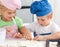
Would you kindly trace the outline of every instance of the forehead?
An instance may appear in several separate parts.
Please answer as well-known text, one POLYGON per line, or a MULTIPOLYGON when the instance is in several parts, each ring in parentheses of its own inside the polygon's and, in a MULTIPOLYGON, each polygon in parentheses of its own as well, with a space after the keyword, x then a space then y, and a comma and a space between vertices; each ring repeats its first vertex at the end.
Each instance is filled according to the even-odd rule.
POLYGON ((43 19, 47 18, 51 16, 52 12, 44 16, 36 17, 39 19, 43 19))
POLYGON ((40 17, 37 17, 37 19, 46 19, 47 17, 48 16, 44 16, 40 17))
POLYGON ((6 12, 16 12, 16 10, 11 10, 7 9, 6 12))

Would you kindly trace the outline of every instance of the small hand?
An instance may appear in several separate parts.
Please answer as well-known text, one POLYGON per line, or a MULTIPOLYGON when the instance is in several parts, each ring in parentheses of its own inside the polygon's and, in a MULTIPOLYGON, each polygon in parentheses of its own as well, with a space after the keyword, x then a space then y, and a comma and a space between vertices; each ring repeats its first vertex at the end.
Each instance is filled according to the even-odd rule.
POLYGON ((23 33, 23 38, 26 38, 28 40, 32 40, 32 37, 30 33, 25 33, 24 35, 23 33))
POLYGON ((12 28, 10 27, 6 27, 6 35, 10 34, 8 33, 12 31, 12 28))
POLYGON ((6 27, 6 31, 9 32, 13 29, 10 27, 6 27))
POLYGON ((15 34, 14 33, 13 37, 20 38, 22 38, 22 34, 19 33, 19 32, 15 34))
POLYGON ((39 41, 40 40, 44 40, 43 36, 39 36, 39 35, 35 37, 34 38, 33 40, 39 41))

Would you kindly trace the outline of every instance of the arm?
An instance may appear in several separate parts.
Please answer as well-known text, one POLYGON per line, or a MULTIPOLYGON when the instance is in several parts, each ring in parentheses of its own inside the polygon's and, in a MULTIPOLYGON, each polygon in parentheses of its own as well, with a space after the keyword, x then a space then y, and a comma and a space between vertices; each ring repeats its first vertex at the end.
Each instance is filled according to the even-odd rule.
POLYGON ((51 27, 52 34, 44 37, 45 38, 49 40, 52 39, 52 40, 56 39, 60 39, 60 27, 55 23, 53 23, 51 27))
POLYGON ((44 36, 42 37, 46 40, 53 40, 60 39, 60 32, 57 32, 50 35, 44 36))
POLYGON ((49 35, 43 37, 47 40, 53 40, 60 39, 60 28, 57 24, 53 22, 51 26, 51 29, 52 33, 53 34, 49 35))
POLYGON ((36 40, 55 40, 60 39, 60 29, 58 25, 54 23, 51 25, 51 28, 52 34, 43 36, 37 36, 33 39, 36 40))
POLYGON ((55 40, 60 39, 60 32, 57 32, 50 35, 42 36, 40 36, 40 35, 35 37, 34 40, 55 40))
POLYGON ((21 19, 17 17, 15 17, 16 23, 20 33, 24 36, 23 37, 30 40, 31 38, 30 32, 27 30, 27 27, 26 29, 24 25, 23 27, 23 23, 22 19, 21 19))
POLYGON ((22 33, 23 37, 29 40, 33 39, 32 38, 29 30, 24 26, 20 28, 20 32, 22 33))

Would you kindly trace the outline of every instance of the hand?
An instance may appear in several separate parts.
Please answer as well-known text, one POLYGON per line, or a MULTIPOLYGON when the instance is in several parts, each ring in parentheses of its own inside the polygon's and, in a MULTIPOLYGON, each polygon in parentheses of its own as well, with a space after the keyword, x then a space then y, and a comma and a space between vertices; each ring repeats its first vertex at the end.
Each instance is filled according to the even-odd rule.
POLYGON ((9 27, 6 27, 6 35, 8 35, 10 31, 11 33, 12 29, 9 25, 9 27))
POLYGON ((30 33, 25 33, 24 35, 23 33, 23 38, 26 38, 28 40, 32 40, 32 37, 30 33))
POLYGON ((12 36, 15 38, 22 38, 22 34, 19 33, 19 32, 15 34, 12 36))
POLYGON ((23 37, 24 38, 28 40, 31 40, 32 38, 31 34, 29 33, 31 33, 24 25, 22 28, 21 26, 20 32, 22 33, 23 37))
POLYGON ((39 41, 40 40, 44 40, 43 36, 39 36, 39 35, 35 37, 34 38, 33 40, 39 41))
POLYGON ((10 27, 6 27, 6 31, 9 32, 13 29, 9 26, 10 27))

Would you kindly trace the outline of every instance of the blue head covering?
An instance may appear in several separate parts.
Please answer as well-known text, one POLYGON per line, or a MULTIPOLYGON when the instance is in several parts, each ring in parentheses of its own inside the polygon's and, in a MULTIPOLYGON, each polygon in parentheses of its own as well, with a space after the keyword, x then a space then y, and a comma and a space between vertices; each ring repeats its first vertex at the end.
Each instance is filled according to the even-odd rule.
POLYGON ((40 1, 35 1, 31 4, 30 9, 30 10, 32 14, 36 14, 36 16, 44 16, 51 12, 52 11, 52 7, 51 6, 48 2, 47 0, 42 0, 40 1))

